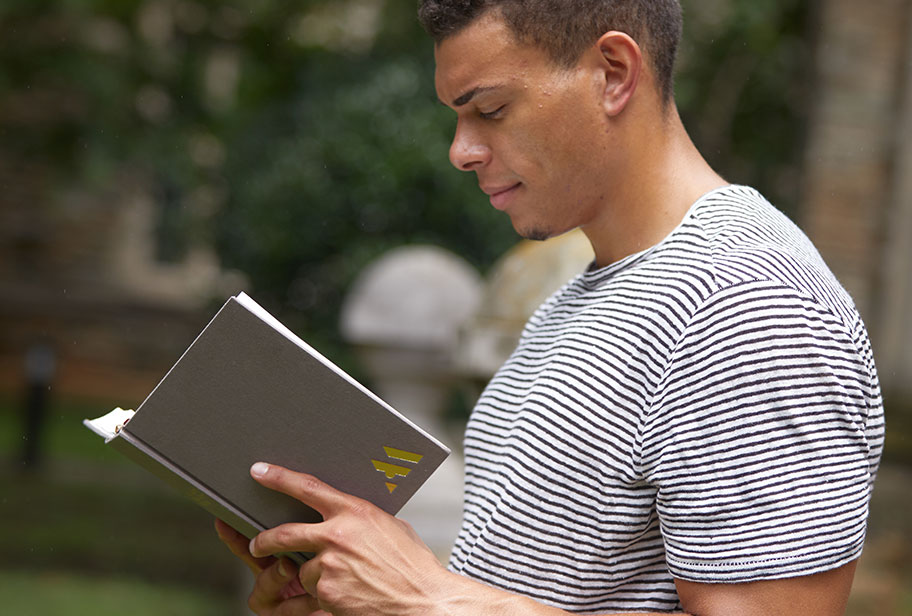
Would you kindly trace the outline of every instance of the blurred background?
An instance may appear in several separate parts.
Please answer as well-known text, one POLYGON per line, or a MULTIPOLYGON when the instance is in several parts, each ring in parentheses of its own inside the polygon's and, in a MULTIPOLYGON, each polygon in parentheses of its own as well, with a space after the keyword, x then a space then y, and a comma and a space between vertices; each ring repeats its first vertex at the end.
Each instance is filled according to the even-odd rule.
MULTIPOLYGON (((535 304, 590 258, 575 234, 541 244, 518 243, 507 218, 490 208, 472 176, 454 171, 446 158, 455 119, 434 94, 432 47, 415 20, 412 0, 222 0, 4 0, 0 6, 0 602, 4 612, 38 616, 57 614, 243 614, 248 581, 215 537, 209 517, 106 448, 80 424, 117 406, 136 408, 227 297, 243 289, 310 343, 457 448, 467 410, 535 304)), ((912 3, 908 0, 685 0, 685 37, 677 83, 678 106, 697 145, 728 180, 756 186, 807 231, 857 302, 871 331, 887 404, 888 443, 872 507, 868 544, 857 577, 849 614, 912 615, 912 324, 912 3)), ((444 559, 458 507, 458 455, 442 474, 407 512, 444 559)))

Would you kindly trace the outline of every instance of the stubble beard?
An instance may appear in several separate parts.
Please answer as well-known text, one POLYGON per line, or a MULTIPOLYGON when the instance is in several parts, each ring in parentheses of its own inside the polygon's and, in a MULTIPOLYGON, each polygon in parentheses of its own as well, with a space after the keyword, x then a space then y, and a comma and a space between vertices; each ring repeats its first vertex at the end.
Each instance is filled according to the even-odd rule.
POLYGON ((517 220, 514 213, 509 213, 514 229, 520 237, 528 240, 537 241, 544 241, 561 233, 556 231, 548 226, 557 226, 552 223, 542 220, 530 220, 538 217, 528 215, 527 220, 517 220))
POLYGON ((545 241, 551 237, 551 233, 547 231, 539 229, 530 229, 519 233, 524 238, 528 240, 537 241, 545 241))
POLYGON ((535 241, 544 241, 556 235, 553 229, 549 229, 544 226, 532 226, 532 225, 521 227, 514 222, 514 230, 524 239, 535 241))
POLYGON ((513 220, 513 226, 518 235, 526 240, 539 241, 545 241, 554 235, 553 231, 547 229, 543 227, 532 226, 524 227, 519 226, 515 220, 513 220))

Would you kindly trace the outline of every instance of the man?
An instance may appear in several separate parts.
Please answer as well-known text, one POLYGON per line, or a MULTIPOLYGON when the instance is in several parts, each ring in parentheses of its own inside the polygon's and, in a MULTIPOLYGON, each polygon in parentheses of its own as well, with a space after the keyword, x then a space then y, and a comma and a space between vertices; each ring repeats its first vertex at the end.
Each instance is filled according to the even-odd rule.
POLYGON ((593 245, 595 263, 543 304, 530 320, 517 349, 480 397, 466 432, 466 508, 448 571, 442 567, 407 525, 306 475, 259 463, 251 472, 263 485, 297 497, 325 515, 322 525, 291 524, 263 532, 250 543, 220 523, 221 538, 259 574, 249 603, 259 614, 521 614, 681 612, 703 615, 841 615, 863 543, 868 502, 883 443, 882 403, 867 336, 855 308, 804 235, 751 188, 729 185, 708 166, 687 137, 672 100, 672 70, 680 29, 680 8, 676 0, 423 0, 419 16, 435 40, 437 95, 458 114, 450 159, 458 169, 476 172, 480 187, 524 237, 543 239, 580 227, 593 245), (269 556, 291 550, 317 553, 299 572, 289 561, 269 556))

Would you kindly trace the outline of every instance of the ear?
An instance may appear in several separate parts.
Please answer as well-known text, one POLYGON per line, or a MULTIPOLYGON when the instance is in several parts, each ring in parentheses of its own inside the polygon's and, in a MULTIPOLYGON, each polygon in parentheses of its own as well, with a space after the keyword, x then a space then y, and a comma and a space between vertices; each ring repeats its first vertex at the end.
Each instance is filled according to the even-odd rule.
POLYGON ((643 54, 638 44, 628 34, 617 31, 610 31, 601 36, 595 46, 599 54, 600 70, 604 77, 604 91, 602 103, 605 112, 610 116, 616 116, 624 110, 636 91, 644 68, 643 54))

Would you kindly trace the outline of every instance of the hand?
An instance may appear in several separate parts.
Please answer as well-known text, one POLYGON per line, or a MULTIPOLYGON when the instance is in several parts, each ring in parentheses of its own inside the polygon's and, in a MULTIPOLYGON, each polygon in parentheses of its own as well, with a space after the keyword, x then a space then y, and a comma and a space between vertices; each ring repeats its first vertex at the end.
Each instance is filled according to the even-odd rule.
POLYGON ((276 562, 275 557, 257 558, 251 555, 249 551, 249 540, 243 535, 222 520, 216 518, 215 523, 215 529, 219 538, 229 549, 232 553, 245 563, 256 576, 276 562))
POLYGON ((287 558, 277 559, 273 557, 257 558, 249 553, 249 540, 223 521, 216 519, 215 524, 217 534, 233 553, 249 567, 256 577, 255 587, 250 597, 249 606, 254 612, 263 616, 279 616, 283 614, 309 614, 315 616, 330 616, 319 609, 315 599, 307 594, 297 576, 298 566, 287 558))
MULTIPOLYGON (((310 552, 316 555, 301 567, 298 576, 302 587, 321 608, 337 616, 387 614, 401 616, 433 613, 436 602, 434 595, 445 587, 447 578, 451 576, 408 524, 386 513, 369 502, 336 490, 312 476, 294 472, 279 466, 257 463, 251 470, 252 476, 264 486, 288 494, 319 512, 325 520, 317 524, 286 524, 260 533, 249 545, 249 555, 257 564, 270 555, 285 552, 310 552)), ((282 579, 276 573, 258 585, 251 597, 251 605, 270 605, 276 598, 275 589, 282 579)), ((291 614, 283 603, 274 611, 260 614, 291 614)), ((301 614, 311 614, 302 606, 301 614)), ((293 597, 288 603, 299 600, 293 597)))

